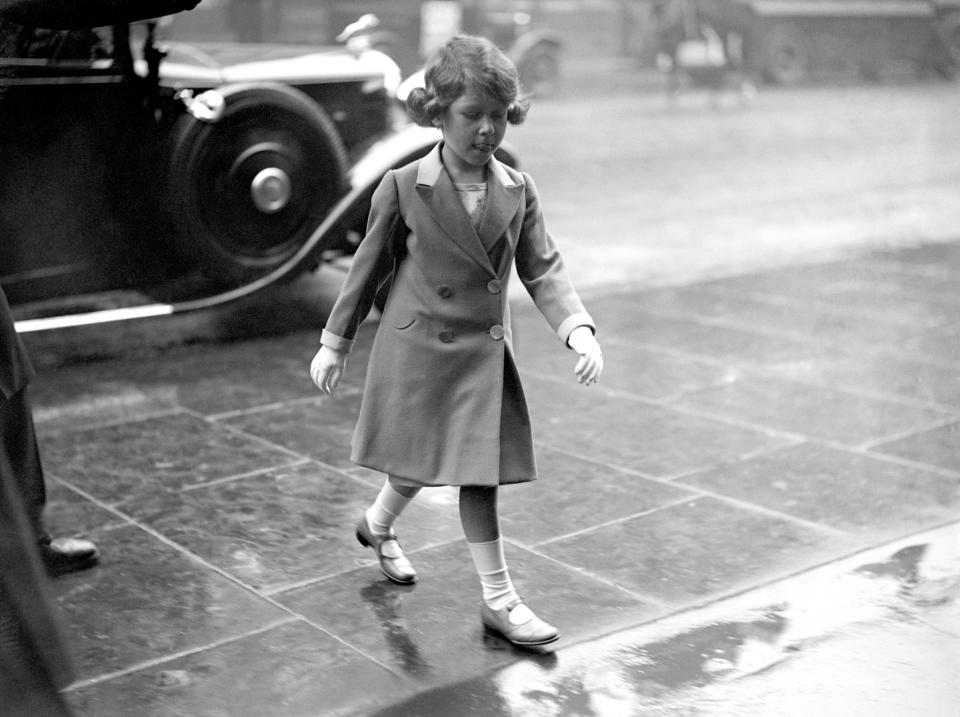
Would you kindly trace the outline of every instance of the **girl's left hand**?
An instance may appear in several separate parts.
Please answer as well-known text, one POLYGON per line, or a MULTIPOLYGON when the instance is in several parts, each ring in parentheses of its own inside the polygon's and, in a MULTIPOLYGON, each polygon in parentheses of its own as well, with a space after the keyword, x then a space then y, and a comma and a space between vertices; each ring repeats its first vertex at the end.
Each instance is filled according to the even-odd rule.
POLYGON ((586 326, 579 326, 570 333, 568 340, 568 344, 575 352, 579 354, 580 358, 574 370, 579 383, 588 385, 598 381, 603 369, 603 360, 601 348, 590 328, 586 326))

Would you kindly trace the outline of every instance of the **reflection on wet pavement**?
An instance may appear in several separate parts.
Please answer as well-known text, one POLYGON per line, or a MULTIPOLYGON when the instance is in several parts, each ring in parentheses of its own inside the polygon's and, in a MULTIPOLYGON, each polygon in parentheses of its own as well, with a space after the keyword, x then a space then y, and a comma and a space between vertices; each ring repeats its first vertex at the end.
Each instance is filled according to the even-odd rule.
POLYGON ((383 631, 384 638, 390 647, 393 658, 392 663, 398 665, 404 672, 414 675, 424 675, 433 669, 425 660, 417 644, 410 636, 408 627, 404 623, 400 606, 402 590, 410 590, 413 586, 395 586, 379 581, 370 583, 360 590, 360 597, 372 610, 383 631))
POLYGON ((582 717, 642 715, 867 715, 953 715, 960 700, 960 660, 956 648, 960 635, 960 523, 916 537, 905 545, 871 551, 711 606, 604 639, 559 651, 555 665, 523 661, 485 677, 448 686, 380 711, 377 715, 483 714, 488 716, 575 715, 582 717), (784 690, 780 674, 800 662, 806 684, 837 684, 849 679, 842 667, 859 662, 871 666, 878 680, 892 670, 913 689, 906 693, 913 705, 903 706, 904 692, 877 690, 887 704, 865 712, 860 690, 813 689, 801 700, 795 690, 784 690), (897 646, 906 634, 913 648, 896 654, 876 653, 897 646), (910 662, 923 650, 930 650, 928 660, 910 662), (475 711, 464 708, 464 699, 475 711))

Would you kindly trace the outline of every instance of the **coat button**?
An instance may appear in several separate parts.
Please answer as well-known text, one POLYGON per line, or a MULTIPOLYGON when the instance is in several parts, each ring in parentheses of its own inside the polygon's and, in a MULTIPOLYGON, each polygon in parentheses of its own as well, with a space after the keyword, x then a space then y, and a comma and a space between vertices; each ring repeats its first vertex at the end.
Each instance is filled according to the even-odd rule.
POLYGON ((488 281, 487 288, 488 292, 492 294, 497 294, 501 293, 502 289, 502 282, 496 279, 488 281))
POLYGON ((454 339, 454 332, 449 330, 443 330, 438 335, 441 342, 446 343, 452 343, 454 339))
POLYGON ((504 337, 504 330, 503 326, 498 324, 491 327, 489 331, 490 336, 495 340, 502 340, 504 337))
POLYGON ((452 289, 446 285, 442 285, 437 288, 437 293, 440 297, 445 299, 450 298, 453 294, 452 289))

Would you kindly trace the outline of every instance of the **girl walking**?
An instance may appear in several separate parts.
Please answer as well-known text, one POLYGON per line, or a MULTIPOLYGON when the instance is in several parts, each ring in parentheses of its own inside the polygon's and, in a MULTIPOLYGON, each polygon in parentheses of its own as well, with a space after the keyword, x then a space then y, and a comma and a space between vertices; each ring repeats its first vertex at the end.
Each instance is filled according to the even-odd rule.
POLYGON ((497 507, 498 486, 537 479, 529 417, 514 357, 507 292, 511 265, 562 344, 580 355, 573 372, 579 382, 588 385, 598 380, 604 364, 593 321, 567 277, 561 255, 544 226, 538 195, 530 176, 502 164, 492 156, 504 139, 507 124, 522 123, 529 105, 521 95, 516 68, 494 44, 483 38, 458 35, 441 48, 426 68, 425 86, 410 93, 406 107, 417 124, 440 127, 443 139, 426 157, 387 173, 374 193, 367 229, 321 337, 321 347, 311 363, 311 377, 320 390, 329 395, 339 383, 357 331, 384 282, 392 282, 373 345, 351 456, 353 462, 388 474, 375 503, 358 519, 356 538, 376 553, 382 572, 395 583, 414 583, 417 574, 402 550, 392 525, 423 486, 459 486, 459 516, 482 589, 481 619, 486 629, 520 646, 543 645, 559 638, 557 629, 536 616, 517 594, 505 561, 497 507))

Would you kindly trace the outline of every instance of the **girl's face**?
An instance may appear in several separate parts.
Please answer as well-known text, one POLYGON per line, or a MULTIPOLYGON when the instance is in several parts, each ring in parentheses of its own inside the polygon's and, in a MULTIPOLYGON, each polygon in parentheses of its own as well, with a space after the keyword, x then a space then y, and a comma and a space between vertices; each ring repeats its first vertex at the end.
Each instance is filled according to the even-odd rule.
POLYGON ((440 118, 444 141, 443 157, 454 174, 473 174, 487 163, 504 139, 507 123, 507 105, 475 87, 468 87, 464 93, 445 109, 440 118))

